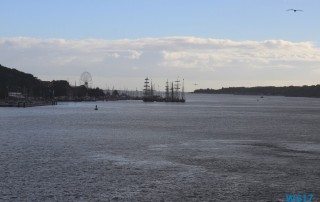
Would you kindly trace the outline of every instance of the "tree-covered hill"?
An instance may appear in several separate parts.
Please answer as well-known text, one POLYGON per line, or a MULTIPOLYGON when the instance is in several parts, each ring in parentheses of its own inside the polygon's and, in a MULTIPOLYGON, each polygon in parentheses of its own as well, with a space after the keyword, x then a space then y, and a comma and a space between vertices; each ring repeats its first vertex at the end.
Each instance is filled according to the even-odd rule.
POLYGON ((64 80, 52 81, 42 81, 31 74, 25 73, 12 68, 5 67, 0 64, 0 99, 3 99, 8 96, 8 92, 19 92, 28 97, 33 97, 50 98, 63 96, 76 97, 83 97, 87 96, 94 97, 100 97, 105 95, 102 90, 98 88, 94 89, 87 89, 85 86, 71 87, 68 82, 64 80))
POLYGON ((36 85, 40 83, 40 80, 35 77, 31 74, 29 74, 19 71, 15 69, 10 69, 12 68, 5 67, 0 64, 0 85, 3 86, 12 86, 10 87, 18 86, 16 87, 31 86, 36 85))
POLYGON ((35 77, 31 74, 28 74, 17 70, 12 68, 5 67, 1 65, 0 66, 0 98, 4 98, 8 92, 9 91, 16 91, 23 92, 31 91, 27 93, 36 93, 35 91, 41 87, 41 81, 35 77))
POLYGON ((302 97, 320 97, 320 85, 316 85, 308 86, 304 85, 306 86, 298 86, 276 87, 272 86, 260 87, 233 87, 217 89, 218 90, 206 88, 208 89, 198 89, 194 91, 194 93, 198 93, 219 94, 225 94, 246 95, 262 95, 281 96, 302 97))

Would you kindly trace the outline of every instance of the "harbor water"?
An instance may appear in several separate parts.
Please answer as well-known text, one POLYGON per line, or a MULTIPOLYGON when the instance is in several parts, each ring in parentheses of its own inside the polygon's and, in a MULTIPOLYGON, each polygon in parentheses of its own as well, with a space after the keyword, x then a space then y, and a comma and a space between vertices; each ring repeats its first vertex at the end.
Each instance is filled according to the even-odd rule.
POLYGON ((58 103, 58 105, 27 108, 0 108, 0 201, 286 201, 286 194, 313 194, 319 201, 320 187, 320 99, 310 98, 270 97, 223 95, 201 95, 187 94, 187 103, 145 103, 141 101, 58 103))

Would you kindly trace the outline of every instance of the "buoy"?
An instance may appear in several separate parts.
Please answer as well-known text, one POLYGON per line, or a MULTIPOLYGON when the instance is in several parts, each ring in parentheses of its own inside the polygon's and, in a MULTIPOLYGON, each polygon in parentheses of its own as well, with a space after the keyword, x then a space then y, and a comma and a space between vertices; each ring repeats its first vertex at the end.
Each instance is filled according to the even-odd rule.
POLYGON ((95 110, 98 110, 98 108, 96 104, 95 110))

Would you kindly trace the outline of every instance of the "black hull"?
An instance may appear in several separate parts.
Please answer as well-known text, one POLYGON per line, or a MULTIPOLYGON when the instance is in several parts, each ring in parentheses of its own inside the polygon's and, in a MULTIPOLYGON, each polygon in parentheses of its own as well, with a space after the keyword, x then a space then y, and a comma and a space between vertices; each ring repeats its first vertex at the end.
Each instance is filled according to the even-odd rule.
POLYGON ((184 99, 172 99, 156 98, 152 98, 148 97, 150 98, 143 98, 143 102, 171 102, 180 103, 184 103, 187 101, 184 99))

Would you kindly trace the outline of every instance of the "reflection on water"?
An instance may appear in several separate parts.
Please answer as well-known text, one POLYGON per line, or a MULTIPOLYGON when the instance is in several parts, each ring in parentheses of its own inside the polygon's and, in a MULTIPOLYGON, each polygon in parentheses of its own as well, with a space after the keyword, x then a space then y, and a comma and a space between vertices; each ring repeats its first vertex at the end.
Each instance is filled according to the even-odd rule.
POLYGON ((310 193, 319 194, 320 166, 320 100, 308 98, 267 97, 220 95, 188 95, 186 103, 144 103, 140 101, 120 101, 114 102, 60 103, 56 106, 48 106, 32 108, 0 108, 0 201, 92 201, 96 200, 107 201, 206 201, 210 200, 225 201, 239 200, 256 201, 285 201, 285 193, 310 193), (94 110, 96 104, 100 110, 94 110))

